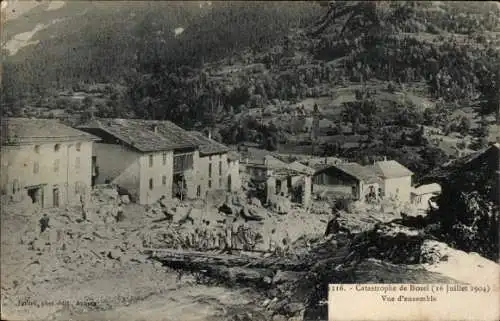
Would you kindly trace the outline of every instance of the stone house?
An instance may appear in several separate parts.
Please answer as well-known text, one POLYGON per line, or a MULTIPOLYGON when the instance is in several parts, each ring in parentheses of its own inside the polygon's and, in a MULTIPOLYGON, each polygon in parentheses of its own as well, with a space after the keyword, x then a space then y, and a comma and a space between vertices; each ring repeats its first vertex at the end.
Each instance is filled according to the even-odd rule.
POLYGON ((348 197, 357 201, 368 201, 375 200, 379 198, 378 192, 382 182, 380 178, 370 169, 355 163, 339 163, 334 165, 324 164, 319 164, 314 166, 316 170, 313 177, 313 194, 341 196, 348 197))
POLYGON ((197 188, 197 197, 204 195, 211 190, 224 190, 228 192, 232 192, 240 190, 241 186, 239 171, 239 158, 233 153, 231 153, 228 147, 206 136, 199 132, 193 131, 188 133, 196 140, 199 145, 199 156, 195 171, 198 183, 197 188))
POLYGON ((87 201, 90 195, 92 163, 92 146, 97 137, 82 131, 67 126, 54 119, 2 118, 2 131, 1 140, 2 146, 1 161, 2 165, 1 174, 1 187, 3 195, 9 195, 11 199, 16 200, 29 196, 33 202, 42 207, 57 207, 65 205, 79 205, 82 197, 87 201))
POLYGON ((407 168, 394 160, 386 160, 377 162, 369 166, 382 180, 380 195, 383 198, 387 198, 397 200, 403 203, 411 202, 412 180, 413 173, 407 168))
POLYGON ((261 158, 256 158, 248 159, 250 158, 245 158, 244 162, 240 163, 240 167, 242 171, 246 173, 250 176, 252 180, 259 182, 264 182, 271 173, 272 169, 281 168, 286 168, 288 164, 277 158, 271 155, 266 155, 261 158))
POLYGON ((289 164, 285 164, 281 167, 276 166, 269 171, 266 183, 266 199, 267 203, 276 203, 280 197, 284 197, 290 200, 291 203, 298 203, 302 205, 302 207, 307 208, 311 205, 312 185, 312 175, 315 173, 313 169, 298 162, 294 162, 289 164))
POLYGON ((169 121, 160 121, 133 119, 102 119, 94 118, 79 128, 100 138, 99 142, 95 143, 92 154, 99 173, 95 180, 96 184, 109 183, 114 184, 129 195, 133 201, 142 204, 152 204, 162 197, 196 198, 199 184, 195 166, 199 163, 199 142, 186 131, 169 121))

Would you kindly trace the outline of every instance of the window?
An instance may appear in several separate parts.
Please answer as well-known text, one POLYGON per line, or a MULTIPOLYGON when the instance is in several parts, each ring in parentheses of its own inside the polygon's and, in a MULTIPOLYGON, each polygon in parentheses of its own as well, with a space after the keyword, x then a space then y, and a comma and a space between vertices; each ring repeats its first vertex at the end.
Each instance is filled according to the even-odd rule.
POLYGON ((197 197, 200 197, 201 195, 201 187, 199 184, 197 187, 197 194, 196 192, 197 197))
POLYGON ((162 155, 163 159, 163 165, 166 165, 167 159, 167 154, 165 151, 162 155))
POLYGON ((80 157, 76 157, 75 162, 75 168, 78 169, 80 168, 80 157))
POLYGON ((174 155, 174 161, 173 159, 174 167, 174 173, 180 173, 193 168, 193 153, 185 153, 181 154, 178 154, 174 155))
POLYGON ((212 182, 210 179, 208 182, 208 188, 210 189, 212 186, 212 182))
POLYGON ((40 145, 35 145, 34 149, 37 154, 41 153, 40 152, 40 145))
POLYGON ((56 144, 54 147, 54 151, 57 152, 59 151, 61 146, 59 145, 61 144, 56 144))
POLYGON ((149 155, 149 167, 153 167, 153 155, 149 155))
POLYGON ((153 190, 154 186, 153 182, 153 178, 150 178, 149 181, 149 189, 152 190, 153 190))
POLYGON ((81 143, 77 143, 76 146, 76 151, 80 152, 81 150, 81 143))
POLYGON ((18 179, 14 179, 12 186, 12 190, 13 194, 17 193, 20 189, 20 184, 18 179))
POLYGON ((78 194, 83 194, 85 191, 85 184, 83 182, 79 181, 75 183, 75 193, 78 194))
POLYGON ((57 159, 55 160, 54 161, 54 172, 58 172, 59 171, 60 161, 61 160, 57 159))
POLYGON ((39 172, 39 163, 35 161, 34 164, 33 169, 33 173, 36 174, 39 172))
POLYGON ((219 177, 218 184, 219 182, 219 188, 222 188, 222 177, 219 177))
POLYGON ((163 175, 162 178, 162 185, 164 185, 165 187, 167 180, 167 179, 165 175, 163 175))
POLYGON ((281 191, 281 182, 280 180, 276 180, 276 194, 279 194, 281 191))
POLYGON ((212 176, 212 165, 210 162, 209 166, 209 170, 208 168, 209 172, 208 173, 210 179, 212 176))
POLYGON ((219 176, 222 176, 222 161, 219 161, 219 176))

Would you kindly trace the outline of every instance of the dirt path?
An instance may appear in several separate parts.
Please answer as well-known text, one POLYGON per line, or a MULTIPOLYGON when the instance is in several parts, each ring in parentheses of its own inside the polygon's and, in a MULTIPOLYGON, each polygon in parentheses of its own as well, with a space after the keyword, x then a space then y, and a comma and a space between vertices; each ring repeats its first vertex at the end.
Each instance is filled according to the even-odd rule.
POLYGON ((42 319, 61 320, 140 320, 223 320, 228 310, 245 312, 256 299, 256 295, 248 291, 238 289, 234 290, 216 286, 207 286, 196 283, 194 276, 188 275, 184 276, 178 281, 176 272, 148 262, 133 266, 120 266, 114 271, 110 271, 95 279, 72 283, 53 281, 37 284, 32 287, 28 291, 22 290, 17 293, 2 297, 2 320, 38 320, 42 319), (90 298, 96 305, 77 305, 82 302, 87 302, 90 298), (55 305, 35 306, 43 302, 50 302, 55 305), (20 302, 27 301, 31 302, 29 306, 21 306, 20 302), (69 305, 55 304, 55 302, 69 301, 69 305))

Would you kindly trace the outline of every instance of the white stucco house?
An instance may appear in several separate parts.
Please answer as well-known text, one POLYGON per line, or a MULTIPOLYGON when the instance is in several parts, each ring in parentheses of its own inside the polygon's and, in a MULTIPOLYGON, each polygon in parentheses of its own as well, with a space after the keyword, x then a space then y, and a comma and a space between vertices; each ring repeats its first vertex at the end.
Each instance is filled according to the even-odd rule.
POLYGON ((135 119, 111 119, 95 118, 83 125, 79 126, 80 129, 99 137, 100 141, 94 144, 93 153, 98 174, 95 180, 96 184, 110 183, 116 185, 131 196, 132 200, 140 204, 152 204, 162 197, 170 198, 174 197, 195 199, 205 197, 208 190, 220 189, 229 190, 236 190, 240 189, 239 174, 239 165, 232 158, 228 157, 229 148, 199 133, 187 131, 169 121, 162 121, 135 119))
POLYGON ((79 205, 82 197, 87 200, 90 196, 92 169, 92 150, 93 144, 98 138, 92 135, 65 125, 54 119, 2 118, 1 135, 2 150, 1 155, 1 190, 3 195, 7 195, 14 200, 19 200, 27 196, 31 198, 32 202, 42 207, 56 207, 68 205, 79 205))
POLYGON ((373 171, 382 180, 379 193, 382 198, 396 200, 402 203, 407 203, 411 201, 412 181, 413 172, 395 160, 386 160, 377 162, 370 166, 373 171))

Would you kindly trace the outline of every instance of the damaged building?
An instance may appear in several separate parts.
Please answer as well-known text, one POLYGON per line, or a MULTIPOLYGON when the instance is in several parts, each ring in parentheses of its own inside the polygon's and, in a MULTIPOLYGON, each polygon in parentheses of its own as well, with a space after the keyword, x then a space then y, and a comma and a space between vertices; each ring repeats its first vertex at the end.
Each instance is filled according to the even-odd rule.
POLYGON ((196 168, 196 174, 198 182, 197 189, 197 197, 204 195, 209 191, 214 190, 224 190, 228 192, 232 192, 239 191, 241 187, 241 182, 239 174, 239 157, 226 146, 196 131, 192 131, 188 133, 196 140, 199 145, 199 156, 196 168))
POLYGON ((38 204, 41 208, 80 204, 81 198, 88 199, 91 186, 91 159, 93 142, 99 138, 84 132, 67 126, 54 119, 2 118, 2 155, 2 194, 7 195, 14 201, 23 199, 25 196, 29 196, 34 204, 38 204))
MULTIPOLYGON (((288 164, 280 168, 271 169, 267 176, 266 185, 266 200, 268 204, 274 205, 282 203, 294 203, 299 204, 304 208, 309 208, 311 204, 312 184, 312 177, 314 170, 295 161, 294 163, 288 164)), ((286 210, 281 208, 276 208, 276 210, 281 211, 286 210)), ((284 205, 281 207, 288 207, 284 205)))
MULTIPOLYGON (((79 128, 101 138, 95 145, 92 154, 95 165, 98 169, 98 175, 95 179, 95 184, 116 184, 122 192, 128 194, 133 201, 142 204, 152 204, 162 197, 171 197, 195 199, 205 197, 206 190, 226 188, 229 180, 229 171, 234 169, 233 162, 228 162, 227 149, 210 139, 201 139, 200 135, 190 133, 169 121, 161 121, 130 119, 100 119, 94 118, 79 128)), ((231 189, 239 187, 238 176, 233 174, 231 178, 231 189)))

